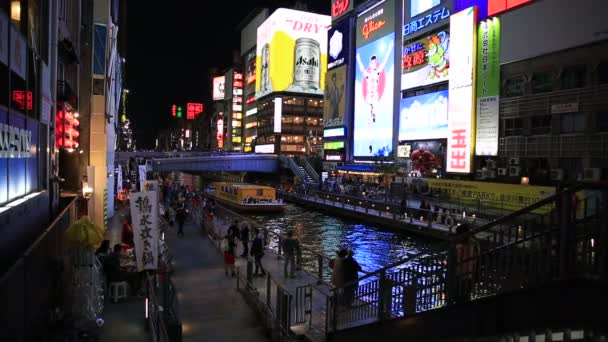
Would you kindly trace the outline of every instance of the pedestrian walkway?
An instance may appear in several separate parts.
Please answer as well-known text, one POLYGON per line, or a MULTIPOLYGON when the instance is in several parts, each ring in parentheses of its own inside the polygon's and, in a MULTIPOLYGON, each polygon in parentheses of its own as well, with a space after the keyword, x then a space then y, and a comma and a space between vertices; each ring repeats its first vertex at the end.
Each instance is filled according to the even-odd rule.
MULTIPOLYGON (((106 293, 105 298, 103 317, 104 321, 100 342, 148 342, 151 338, 146 330, 146 324, 144 316, 144 298, 132 297, 114 304, 106 293)), ((121 214, 117 211, 114 216, 110 219, 106 233, 105 238, 110 240, 110 246, 121 242, 122 225, 121 222, 121 214)))
POLYGON ((176 289, 179 302, 179 313, 182 324, 183 336, 183 341, 215 341, 220 342, 241 341, 254 342, 269 341, 265 334, 264 328, 257 320, 253 311, 247 304, 236 288, 236 278, 224 276, 223 259, 218 250, 197 225, 191 224, 184 227, 185 236, 181 238, 176 237, 176 229, 170 229, 167 239, 173 259, 174 272, 172 278, 176 289))

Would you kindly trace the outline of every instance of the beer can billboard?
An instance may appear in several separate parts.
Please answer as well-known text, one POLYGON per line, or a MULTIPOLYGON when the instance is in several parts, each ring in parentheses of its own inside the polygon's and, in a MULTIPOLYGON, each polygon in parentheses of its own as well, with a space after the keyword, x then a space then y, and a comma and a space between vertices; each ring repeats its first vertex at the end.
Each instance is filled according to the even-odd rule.
POLYGON ((325 73, 327 69, 327 36, 328 30, 331 25, 331 17, 322 15, 282 8, 278 8, 257 30, 256 73, 256 98, 260 98, 275 92, 286 92, 322 95, 325 85, 325 73))

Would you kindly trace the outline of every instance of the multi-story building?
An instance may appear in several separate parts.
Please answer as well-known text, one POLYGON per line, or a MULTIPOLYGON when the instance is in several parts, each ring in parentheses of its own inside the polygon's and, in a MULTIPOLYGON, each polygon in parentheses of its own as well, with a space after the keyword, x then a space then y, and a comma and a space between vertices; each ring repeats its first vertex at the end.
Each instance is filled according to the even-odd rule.
POLYGON ((255 153, 271 153, 303 156, 317 153, 318 147, 322 141, 323 98, 327 65, 327 32, 332 19, 328 16, 283 8, 279 8, 262 23, 257 29, 256 58, 256 81, 257 133, 254 145, 255 153), (290 18, 298 17, 295 23, 290 18), (314 26, 315 30, 306 29, 314 26))
POLYGON ((608 170, 608 104, 606 100, 608 96, 608 34, 605 23, 597 13, 608 11, 608 4, 601 0, 580 2, 574 9, 567 0, 556 0, 549 2, 538 2, 500 16, 501 24, 501 54, 500 141, 496 166, 496 177, 506 179, 527 176, 534 183, 557 183, 562 181, 606 179, 608 170), (576 20, 581 25, 563 26, 569 20, 576 20))

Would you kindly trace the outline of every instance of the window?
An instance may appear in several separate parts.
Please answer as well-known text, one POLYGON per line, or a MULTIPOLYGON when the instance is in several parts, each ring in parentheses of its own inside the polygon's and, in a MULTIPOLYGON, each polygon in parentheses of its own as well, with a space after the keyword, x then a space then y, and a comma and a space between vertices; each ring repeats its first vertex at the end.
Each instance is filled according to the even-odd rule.
POLYGON ((598 131, 604 132, 608 132, 608 111, 604 111, 602 112, 598 112, 596 117, 597 127, 598 131))
POLYGON ((531 92, 534 94, 549 92, 553 90, 553 73, 550 71, 546 72, 540 72, 534 73, 532 77, 531 88, 531 92))
POLYGON ((513 118, 509 119, 505 119, 504 122, 504 126, 505 136, 517 136, 522 134, 523 122, 524 121, 520 118, 513 118))
POLYGON ((520 76, 512 78, 506 80, 504 88, 504 94, 502 94, 506 97, 510 97, 523 96, 524 94, 524 84, 525 86, 524 78, 523 76, 520 76))
POLYGON ((561 114, 561 133, 577 133, 584 132, 585 128, 585 119, 586 117, 584 113, 569 113, 565 114, 561 114))
POLYGON ((574 66, 572 67, 566 67, 563 72, 561 80, 561 89, 567 89, 580 88, 586 86, 586 79, 587 75, 585 66, 574 66))
POLYGON ((608 83, 608 61, 602 61, 599 65, 597 71, 598 77, 598 81, 600 84, 604 84, 608 83))
POLYGON ((531 132, 533 135, 540 134, 549 134, 551 131, 551 115, 544 115, 542 116, 535 116, 531 118, 531 132))

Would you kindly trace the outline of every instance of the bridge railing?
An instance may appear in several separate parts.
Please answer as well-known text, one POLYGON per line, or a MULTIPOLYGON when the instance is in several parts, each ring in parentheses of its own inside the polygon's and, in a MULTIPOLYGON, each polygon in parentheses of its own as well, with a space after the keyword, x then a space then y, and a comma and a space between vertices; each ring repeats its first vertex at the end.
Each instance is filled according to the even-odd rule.
POLYGON ((573 193, 585 187, 580 186, 565 190, 530 206, 458 235, 449 241, 438 245, 432 249, 385 267, 341 288, 334 289, 327 299, 327 333, 355 326, 411 315, 441 307, 458 304, 519 289, 538 287, 553 281, 573 278, 607 279, 608 219, 606 189, 601 188, 599 205, 582 215, 577 216, 571 205, 573 193), (526 216, 532 212, 538 213, 533 216, 526 216))

